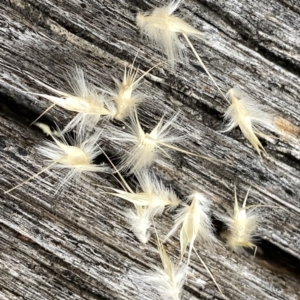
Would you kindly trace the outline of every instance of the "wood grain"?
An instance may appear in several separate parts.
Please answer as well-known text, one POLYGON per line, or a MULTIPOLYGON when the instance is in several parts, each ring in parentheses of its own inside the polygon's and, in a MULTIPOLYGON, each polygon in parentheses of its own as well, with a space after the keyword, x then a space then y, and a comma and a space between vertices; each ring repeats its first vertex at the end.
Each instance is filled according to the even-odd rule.
MULTIPOLYGON (((169 116, 180 110, 180 122, 175 127, 187 138, 177 145, 192 152, 230 161, 229 165, 220 165, 175 152, 168 158, 159 159, 152 168, 157 175, 183 199, 193 190, 201 191, 211 199, 214 212, 222 213, 233 208, 233 184, 237 182, 239 201, 243 199, 248 188, 252 186, 248 204, 276 205, 280 209, 265 209, 266 221, 258 230, 259 247, 258 256, 254 258, 252 253, 237 255, 224 248, 210 251, 198 245, 198 249, 229 299, 284 299, 295 300, 299 298, 300 248, 299 216, 300 212, 300 157, 299 136, 283 140, 268 132, 272 137, 262 141, 268 155, 261 160, 238 129, 226 135, 219 132, 223 127, 222 115, 226 109, 226 104, 192 54, 187 50, 189 63, 172 70, 164 64, 147 75, 140 89, 148 97, 138 110, 144 128, 151 129, 165 112, 169 116)), ((151 266, 160 264, 154 234, 148 244, 142 246, 132 234, 123 214, 131 205, 119 199, 102 194, 98 185, 119 186, 111 176, 100 174, 88 177, 89 184, 70 185, 55 196, 55 185, 62 175, 55 171, 50 171, 40 177, 45 180, 34 180, 8 195, 0 194, 0 299, 140 299, 161 299, 155 290, 140 278, 151 266)), ((140 36, 135 24, 135 13, 160 5, 160 1, 122 0, 118 1, 40 0, 3 0, 0 5, 0 159, 1 189, 6 190, 37 172, 45 166, 35 149, 46 137, 36 128, 28 125, 49 106, 48 102, 25 92, 47 92, 32 80, 32 76, 58 89, 67 89, 64 73, 75 65, 82 67, 90 80, 99 86, 103 84, 114 87, 112 76, 122 79, 125 64, 131 64, 137 53, 136 64, 144 71, 166 58, 157 49, 140 36)), ((177 12, 196 28, 207 34, 207 42, 192 40, 204 62, 224 92, 238 85, 260 103, 268 107, 275 114, 299 128, 300 95, 300 9, 297 1, 279 0, 257 1, 237 0, 186 0, 177 12)), ((184 287, 183 299, 222 299, 198 259, 193 254, 190 273, 184 287), (207 282, 205 289, 197 284, 198 278, 207 282)), ((56 106, 42 118, 43 122, 64 126, 75 115, 56 106)), ((155 221, 159 233, 162 237, 172 226, 172 213, 167 212, 155 221)), ((175 237, 165 247, 175 262, 179 259, 179 239, 175 237)), ((117 158, 121 150, 104 136, 100 143, 109 154, 117 158)), ((223 229, 221 224, 215 221, 219 234, 223 229)), ((99 130, 107 125, 105 121, 98 123, 99 130)), ((123 126, 116 121, 111 126, 123 126)))

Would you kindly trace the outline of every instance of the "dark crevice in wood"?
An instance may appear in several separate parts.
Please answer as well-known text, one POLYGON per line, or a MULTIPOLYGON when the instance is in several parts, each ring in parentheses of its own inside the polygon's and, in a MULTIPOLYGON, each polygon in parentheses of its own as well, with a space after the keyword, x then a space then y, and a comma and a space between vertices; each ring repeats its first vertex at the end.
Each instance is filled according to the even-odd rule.
MULTIPOLYGON (((254 236, 253 240, 255 244, 258 248, 256 255, 253 260, 256 263, 268 269, 278 273, 284 273, 291 276, 300 281, 300 259, 292 255, 286 251, 274 244, 270 241, 258 236, 254 236)), ((215 230, 215 234, 219 239, 224 241, 223 234, 228 230, 225 224, 214 216, 212 216, 213 223, 215 230)), ((247 253, 252 256, 254 255, 254 250, 245 248, 244 249, 247 253)))
POLYGON ((300 8, 298 0, 293 1, 293 0, 289 1, 291 0, 276 0, 278 1, 288 8, 289 9, 295 12, 296 13, 300 14, 300 8))
MULTIPOLYGON (((292 167, 293 168, 298 171, 300 171, 300 160, 296 158, 298 157, 292 155, 291 153, 281 152, 280 150, 276 149, 275 149, 271 146, 272 147, 268 147, 267 144, 263 144, 263 145, 267 151, 267 153, 273 157, 280 162, 292 167)), ((265 143, 267 143, 266 141, 265 143)))
POLYGON ((129 0, 126 2, 131 3, 131 5, 130 7, 132 8, 133 12, 139 12, 144 13, 142 12, 148 11, 154 8, 150 5, 144 1, 136 0, 129 0))
MULTIPOLYGON (((300 76, 300 64, 295 60, 293 60, 282 55, 271 52, 266 46, 260 44, 260 40, 254 35, 249 34, 246 30, 246 26, 237 19, 232 20, 232 17, 225 11, 220 12, 221 8, 219 2, 213 3, 205 0, 201 0, 201 4, 214 12, 227 24, 239 33, 242 39, 242 40, 237 41, 252 50, 258 53, 268 60, 274 64, 279 66, 291 73, 295 75, 300 76)), ((215 24, 211 24, 209 20, 205 19, 206 22, 213 26, 215 24)), ((195 14, 200 18, 204 17, 196 13, 195 14)), ((224 31, 220 28, 223 33, 227 35, 226 31, 224 31)), ((228 38, 232 38, 229 35, 228 38)))
MULTIPOLYGON (((38 115, 33 112, 25 105, 23 105, 17 102, 15 97, 18 95, 12 95, 0 85, 0 95, 1 99, 0 106, 0 111, 6 115, 7 116, 8 115, 14 119, 20 124, 22 124, 25 126, 29 126, 30 122, 30 120, 34 120, 38 115)), ((41 120, 45 120, 48 124, 50 121, 50 119, 49 121, 45 115, 41 120)))
POLYGON ((14 289, 7 287, 6 288, 1 285, 1 292, 2 290, 6 290, 8 291, 18 299, 27 299, 23 297, 25 296, 24 295, 19 293, 14 289))
POLYGON ((259 248, 257 255, 257 259, 255 259, 256 263, 257 263, 275 272, 282 274, 287 274, 295 278, 300 282, 300 259, 292 255, 283 249, 272 243, 272 242, 262 238, 263 237, 254 237, 256 244, 259 248))
POLYGON ((203 299, 222 300, 225 298, 223 297, 216 291, 212 297, 212 295, 208 295, 205 291, 200 291, 194 290, 196 289, 187 285, 184 285, 184 289, 194 296, 198 298, 196 299, 203 299), (218 293, 218 295, 215 294, 218 293))
POLYGON ((287 71, 297 76, 300 76, 300 67, 299 63, 289 58, 286 58, 285 55, 282 55, 270 52, 268 48, 264 45, 260 45, 259 42, 254 39, 249 35, 240 33, 244 40, 246 46, 254 51, 255 51, 274 64, 279 66, 286 70, 287 71))
MULTIPOLYGON (((37 100, 37 102, 32 101, 32 97, 25 93, 26 91, 19 92, 21 90, 14 88, 10 83, 0 84, 0 91, 1 101, 0 103, 1 111, 8 115, 12 118, 17 121, 18 124, 22 124, 27 127, 43 113, 39 105, 39 100, 49 105, 45 109, 51 105, 50 101, 42 99, 37 100)), ((62 128, 60 121, 61 113, 58 118, 50 119, 49 116, 55 107, 47 113, 42 116, 38 121, 43 123, 50 124, 54 127, 62 128)), ((68 112, 68 115, 70 115, 70 120, 72 115, 76 116, 76 113, 68 112)), ((31 126, 36 130, 37 129, 35 126, 31 126)), ((47 94, 54 95, 49 93, 47 94)))

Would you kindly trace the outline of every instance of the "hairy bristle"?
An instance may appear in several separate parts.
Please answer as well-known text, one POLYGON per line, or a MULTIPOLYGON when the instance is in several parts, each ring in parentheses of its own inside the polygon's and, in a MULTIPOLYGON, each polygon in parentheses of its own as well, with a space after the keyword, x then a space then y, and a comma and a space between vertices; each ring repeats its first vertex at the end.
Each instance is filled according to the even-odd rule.
POLYGON ((37 149, 41 155, 51 162, 55 162, 53 168, 60 169, 65 169, 69 171, 60 184, 58 188, 67 182, 75 180, 77 183, 81 178, 82 174, 90 172, 107 172, 109 168, 99 165, 93 164, 93 160, 102 153, 98 145, 99 138, 101 133, 97 133, 89 135, 86 133, 82 135, 78 133, 75 138, 75 140, 68 138, 73 145, 70 145, 65 137, 61 133, 61 141, 53 137, 54 142, 46 141, 43 146, 38 146, 37 149))
POLYGON ((273 115, 266 111, 266 109, 261 105, 236 88, 233 88, 228 91, 227 96, 230 100, 231 104, 224 114, 224 118, 229 121, 226 127, 222 132, 227 132, 238 126, 239 126, 241 130, 244 135, 253 146, 260 156, 261 150, 265 151, 261 143, 257 137, 257 135, 265 136, 259 131, 259 127, 263 127, 269 129, 274 129, 274 119, 273 115))
POLYGON ((156 8, 151 12, 147 12, 143 14, 138 14, 136 18, 137 26, 139 27, 141 34, 147 36, 150 41, 155 45, 163 49, 172 67, 174 67, 177 60, 182 61, 184 60, 184 53, 185 47, 178 38, 178 34, 182 35, 188 44, 200 64, 212 81, 226 102, 228 102, 228 100, 211 74, 203 62, 190 40, 191 36, 204 40, 205 35, 190 25, 180 18, 172 15, 179 6, 182 1, 173 1, 168 5, 160 8, 156 8))
POLYGON ((199 38, 204 39, 204 34, 194 28, 183 20, 177 17, 172 15, 179 6, 182 1, 173 1, 168 5, 163 7, 155 8, 152 12, 140 13, 137 15, 136 20, 137 26, 139 27, 141 34, 147 36, 151 42, 163 50, 171 64, 174 68, 175 63, 178 59, 182 60, 184 57, 183 52, 186 47, 182 44, 177 35, 179 33, 185 34, 187 36, 193 36, 199 38))
POLYGON ((71 91, 69 92, 63 92, 55 89, 35 79, 35 81, 50 91, 59 96, 52 96, 44 94, 30 93, 45 98, 53 103, 53 105, 57 105, 69 111, 78 112, 78 114, 65 128, 63 132, 65 132, 75 127, 80 124, 83 124, 92 128, 99 120, 102 115, 111 118, 116 114, 116 109, 111 101, 107 99, 104 95, 99 93, 99 89, 85 79, 84 74, 82 69, 76 67, 70 74, 69 72, 67 78, 71 91))
POLYGON ((113 90, 107 87, 101 90, 108 94, 114 102, 116 109, 115 113, 114 118, 121 121, 125 120, 128 116, 132 114, 137 107, 146 97, 143 93, 136 91, 140 85, 142 80, 151 70, 164 63, 165 62, 161 62, 153 66, 145 72, 141 71, 143 74, 138 77, 139 68, 134 69, 134 64, 137 56, 136 56, 129 70, 126 64, 122 81, 114 77, 113 78, 117 87, 113 90))
POLYGON ((179 205, 180 201, 175 193, 172 189, 165 186, 162 181, 157 178, 154 174, 155 173, 144 170, 135 174, 141 187, 143 191, 149 198, 152 197, 152 206, 158 208, 155 213, 162 213, 163 207, 168 206, 171 210, 175 208, 179 205))
POLYGON ((167 154, 166 150, 175 142, 183 138, 172 130, 172 126, 177 118, 178 113, 168 121, 163 124, 163 117, 150 133, 145 133, 140 124, 136 111, 131 117, 131 122, 125 124, 129 131, 124 133, 124 131, 114 127, 110 127, 108 132, 109 138, 119 144, 121 148, 125 149, 123 158, 120 167, 120 169, 130 170, 130 174, 139 171, 152 165, 157 157, 162 153, 167 154))
POLYGON ((161 299, 165 299, 180 300, 184 282, 186 278, 188 267, 186 264, 176 265, 173 263, 167 254, 164 247, 161 243, 157 236, 158 242, 158 248, 163 268, 156 266, 152 265, 152 271, 148 272, 148 274, 143 276, 144 280, 152 285, 158 292, 161 298, 161 299))
POLYGON ((138 70, 134 71, 132 65, 128 72, 126 66, 125 68, 123 80, 122 82, 114 78, 117 85, 117 90, 111 94, 116 104, 116 114, 114 118, 119 120, 123 120, 130 115, 134 108, 143 100, 144 96, 140 93, 136 92, 136 88, 137 88, 140 81, 137 77, 138 70))
POLYGON ((130 209, 124 214, 128 223, 130 224, 131 228, 132 231, 137 238, 141 243, 147 243, 150 237, 150 234, 149 229, 151 225, 151 219, 153 215, 153 208, 140 206, 135 205, 135 210, 130 209))
POLYGON ((56 192, 66 183, 74 180, 78 183, 81 178, 82 180, 82 174, 90 172, 108 172, 109 168, 102 166, 93 164, 93 160, 101 153, 101 151, 97 143, 101 133, 96 133, 89 136, 84 130, 85 134, 79 134, 78 132, 73 141, 70 137, 71 146, 68 142, 64 135, 58 129, 58 135, 60 139, 55 138, 52 134, 52 130, 46 125, 42 126, 43 130, 52 137, 53 141, 45 141, 44 144, 37 147, 38 152, 45 158, 49 165, 34 175, 6 192, 8 193, 40 175, 47 170, 51 169, 68 170, 67 174, 64 174, 63 178, 56 188, 56 192))
POLYGON ((235 197, 234 208, 233 212, 229 215, 218 215, 218 218, 225 223, 229 230, 226 235, 226 243, 229 248, 233 251, 239 253, 242 251, 243 247, 252 249, 257 248, 254 243, 254 234, 256 229, 258 225, 262 220, 263 215, 258 213, 257 208, 246 208, 246 202, 249 194, 250 188, 249 189, 244 200, 242 207, 239 207, 235 188, 235 197))
POLYGON ((162 182, 155 177, 154 173, 147 171, 143 171, 136 174, 140 187, 141 191, 137 192, 120 190, 119 189, 111 188, 114 193, 109 193, 118 197, 128 201, 138 206, 147 206, 151 211, 151 215, 153 216, 156 214, 161 214, 167 205, 170 209, 174 209, 178 205, 180 201, 177 197, 175 193, 170 189, 165 187, 162 182))
POLYGON ((175 217, 175 222, 173 227, 166 237, 166 240, 175 233, 181 225, 180 235, 181 255, 182 258, 189 244, 189 250, 188 261, 189 261, 192 249, 194 246, 194 244, 197 240, 201 245, 204 244, 211 248, 215 248, 219 243, 219 242, 214 235, 214 230, 212 222, 210 216, 210 203, 204 195, 197 192, 193 192, 188 198, 189 205, 184 204, 179 210, 175 217))

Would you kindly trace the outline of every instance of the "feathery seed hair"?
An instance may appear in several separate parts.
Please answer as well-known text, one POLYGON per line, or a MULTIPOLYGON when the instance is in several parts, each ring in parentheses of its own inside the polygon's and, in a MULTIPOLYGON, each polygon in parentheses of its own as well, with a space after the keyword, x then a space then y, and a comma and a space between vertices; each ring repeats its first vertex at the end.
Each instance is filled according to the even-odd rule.
POLYGON ((195 56, 226 102, 229 102, 208 70, 191 42, 189 38, 190 36, 204 40, 204 34, 193 27, 180 18, 172 15, 184 0, 173 0, 169 5, 155 9, 151 12, 139 13, 136 18, 136 23, 140 30, 141 34, 147 36, 152 43, 160 48, 165 52, 170 63, 173 69, 177 60, 183 60, 184 57, 183 52, 185 47, 178 38, 177 34, 182 34, 195 56))
POLYGON ((150 238, 150 234, 149 229, 151 225, 151 218, 153 217, 154 211, 153 213, 153 208, 146 206, 141 206, 135 205, 135 210, 130 209, 123 215, 126 217, 127 221, 131 226, 131 229, 134 234, 140 242, 146 244, 150 238))
POLYGON ((137 79, 138 68, 135 72, 133 69, 133 64, 128 71, 126 65, 124 73, 123 80, 121 83, 117 78, 113 78, 117 86, 116 91, 112 95, 114 101, 116 105, 116 115, 113 117, 118 120, 124 120, 143 99, 144 97, 143 95, 135 91, 138 86, 138 84, 143 77, 143 76, 137 79))
POLYGON ((153 265, 152 268, 153 270, 148 272, 148 274, 143 276, 144 280, 152 285, 158 292, 161 297, 161 299, 180 300, 184 282, 185 282, 188 269, 188 264, 181 264, 175 265, 171 260, 167 254, 164 247, 161 243, 156 232, 159 252, 163 268, 153 265))
POLYGON ((175 221, 174 225, 172 229, 168 234, 165 239, 166 240, 174 234, 181 225, 180 237, 181 253, 181 260, 185 253, 187 247, 189 244, 188 264, 190 259, 191 253, 194 246, 195 241, 198 239, 201 244, 207 244, 211 248, 215 248, 219 243, 219 242, 214 235, 214 230, 211 218, 210 217, 210 202, 202 193, 195 192, 188 196, 188 202, 191 205, 184 204, 179 210, 175 217, 175 221))
POLYGON ((194 245, 197 239, 201 245, 204 244, 208 245, 211 250, 221 244, 214 235, 214 229, 210 215, 210 201, 202 194, 198 192, 194 192, 188 196, 188 202, 191 205, 183 204, 184 207, 179 210, 175 217, 175 223, 173 227, 166 237, 165 240, 169 239, 177 230, 181 226, 180 236, 181 254, 181 261, 185 253, 187 247, 189 244, 189 248, 187 264, 188 266, 190 262, 190 258, 192 250, 194 250, 197 256, 211 277, 216 286, 221 294, 225 297, 220 287, 208 267, 197 252, 194 245))
POLYGON ((175 114, 172 118, 164 123, 163 122, 164 117, 162 117, 155 127, 151 131, 150 133, 145 133, 140 124, 136 111, 130 116, 131 123, 124 122, 129 132, 125 132, 118 128, 112 126, 108 127, 108 130, 106 134, 109 139, 117 143, 123 151, 124 155, 119 166, 119 170, 126 170, 130 169, 129 174, 140 171, 151 166, 160 154, 163 154, 170 157, 167 151, 167 149, 175 150, 183 153, 205 159, 214 162, 219 162, 224 163, 224 161, 206 156, 193 153, 172 145, 174 143, 185 138, 180 133, 175 131, 172 127, 176 121, 179 113, 175 114))
POLYGON ((62 170, 67 170, 68 172, 61 181, 56 189, 57 192, 65 183, 75 180, 77 184, 84 173, 93 172, 108 172, 108 168, 100 165, 93 164, 93 160, 102 153, 97 143, 99 139, 101 132, 90 135, 84 134, 84 135, 77 133, 75 140, 68 138, 72 144, 70 145, 64 135, 60 132, 60 141, 52 135, 50 128, 43 129, 51 135, 53 142, 49 141, 45 141, 44 144, 37 147, 38 151, 50 164, 39 172, 11 189, 4 193, 8 193, 31 180, 50 168, 62 170))
POLYGON ((265 150, 256 135, 266 136, 260 132, 258 128, 263 127, 269 129, 274 129, 274 119, 273 115, 266 111, 264 107, 248 96, 237 88, 233 88, 228 91, 227 95, 231 102, 231 104, 226 111, 224 115, 224 118, 229 121, 225 129, 220 132, 227 132, 231 131, 235 127, 239 126, 241 130, 244 135, 253 146, 260 156, 261 154, 261 150, 265 152, 265 150))
POLYGON ((110 139, 120 145, 120 147, 125 149, 124 153, 124 157, 121 162, 120 169, 130 170, 130 173, 138 172, 152 165, 160 153, 169 154, 162 148, 172 148, 176 150, 181 150, 171 145, 175 142, 183 138, 172 130, 172 124, 177 120, 178 113, 172 117, 169 121, 163 123, 163 116, 161 119, 150 133, 145 133, 140 124, 136 111, 130 116, 130 123, 125 123, 126 126, 129 132, 125 132, 115 127, 110 127, 108 133, 110 139))
MULTIPOLYGON (((147 206, 151 213, 152 217, 157 214, 161 214, 167 205, 171 210, 177 207, 180 202, 173 190, 169 188, 165 187, 161 181, 157 179, 154 173, 145 170, 135 174, 138 180, 141 191, 135 193, 130 187, 127 191, 114 188, 109 188, 114 192, 108 193, 128 201, 138 206, 147 206)), ((128 186, 126 182, 126 186, 128 186)))
POLYGON ((229 215, 223 215, 219 214, 218 218, 225 223, 229 230, 226 236, 226 243, 229 248, 236 253, 240 253, 244 247, 253 249, 254 247, 256 253, 257 246, 254 243, 254 233, 258 225, 263 219, 263 215, 257 211, 257 207, 247 208, 246 203, 251 187, 248 190, 243 203, 242 207, 239 207, 237 198, 236 189, 236 185, 235 187, 234 212, 229 215))
POLYGON ((71 91, 69 92, 62 92, 51 87, 38 80, 33 79, 39 84, 58 96, 52 96, 44 94, 34 93, 30 93, 44 98, 54 103, 38 117, 33 123, 37 121, 40 117, 53 107, 57 105, 67 110, 78 113, 64 129, 63 133, 70 130, 75 127, 79 128, 80 131, 84 129, 80 126, 93 128, 99 120, 102 115, 112 119, 116 112, 116 109, 112 101, 107 99, 105 95, 99 93, 99 89, 91 83, 86 80, 84 74, 83 70, 76 66, 72 72, 67 74, 67 78, 71 91))
POLYGON ((112 77, 116 84, 116 90, 111 90, 108 88, 103 89, 104 92, 109 95, 113 100, 115 104, 116 109, 116 113, 114 116, 115 119, 122 121, 128 117, 134 110, 138 105, 140 103, 145 99, 145 95, 136 91, 141 81, 151 70, 155 68, 159 65, 165 63, 163 62, 159 63, 150 68, 139 77, 137 77, 139 69, 134 70, 134 65, 136 56, 133 63, 127 71, 127 67, 125 64, 125 69, 122 82, 116 78, 112 77))
POLYGON ((110 159, 104 151, 103 152, 115 170, 122 182, 123 190, 112 188, 108 188, 114 191, 114 193, 107 193, 126 200, 134 204, 136 211, 130 210, 123 215, 127 218, 127 222, 131 225, 131 229, 140 242, 147 243, 150 237, 149 229, 151 225, 151 219, 157 214, 161 214, 166 206, 170 206, 170 209, 174 209, 180 202, 173 190, 167 188, 155 177, 154 173, 145 170, 135 174, 137 178, 142 192, 134 192, 110 159))
POLYGON ((181 19, 177 17, 172 15, 177 9, 183 1, 179 0, 180 1, 172 1, 169 5, 158 8, 154 8, 153 12, 139 13, 136 18, 137 26, 139 27, 141 34, 147 36, 151 42, 152 42, 166 53, 168 59, 173 67, 178 59, 182 60, 184 57, 183 52, 185 48, 184 44, 178 38, 177 34, 180 33, 202 39, 204 39, 204 34, 197 30, 187 23, 181 19))

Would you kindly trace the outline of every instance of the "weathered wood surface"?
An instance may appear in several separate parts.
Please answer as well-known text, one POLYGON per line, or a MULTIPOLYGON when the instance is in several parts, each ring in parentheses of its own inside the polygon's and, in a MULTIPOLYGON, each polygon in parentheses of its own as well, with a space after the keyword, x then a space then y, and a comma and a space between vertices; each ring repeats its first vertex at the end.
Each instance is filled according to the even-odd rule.
MULTIPOLYGON (((221 213, 233 207, 233 182, 237 182, 239 199, 244 198, 247 188, 252 185, 248 204, 278 205, 282 209, 269 209, 265 223, 259 229, 260 247, 256 259, 251 254, 237 255, 225 249, 217 249, 215 253, 198 247, 228 299, 299 299, 300 249, 299 217, 300 211, 300 147, 298 138, 286 141, 270 138, 263 143, 269 155, 261 160, 238 129, 227 135, 218 133, 223 124, 222 117, 226 104, 189 51, 190 65, 171 70, 165 65, 148 75, 140 90, 149 96, 139 111, 143 124, 149 129, 161 116, 162 112, 182 111, 179 128, 189 139, 180 146, 195 152, 228 159, 233 166, 219 166, 177 153, 172 154, 172 159, 159 160, 154 167, 155 172, 175 189, 182 198, 195 189, 204 192, 213 202, 213 209, 221 213)), ((140 275, 145 273, 151 264, 159 264, 155 236, 145 246, 138 243, 128 226, 122 214, 130 205, 124 201, 100 194, 100 189, 88 184, 82 187, 70 186, 54 196, 55 172, 47 172, 47 182, 33 181, 8 195, 0 194, 0 299, 160 299, 154 289, 140 280, 140 275)), ((99 85, 103 83, 113 86, 111 76, 122 78, 125 63, 131 63, 138 49, 137 62, 143 71, 162 60, 162 54, 139 36, 134 20, 137 11, 146 11, 161 1, 120 1, 2 0, 0 6, 0 92, 1 98, 0 125, 1 187, 4 191, 41 169, 43 164, 34 147, 45 138, 37 128, 28 126, 50 103, 29 95, 23 91, 46 92, 31 80, 31 76, 59 88, 65 87, 64 71, 76 64, 85 70, 89 79, 99 85)), ((210 34, 206 43, 194 41, 197 50, 224 92, 233 86, 240 85, 254 98, 278 115, 299 126, 300 56, 300 9, 298 0, 239 1, 233 0, 187 0, 179 10, 196 28, 210 34)), ((193 255, 190 275, 184 287, 183 299, 220 299, 221 297, 197 258, 193 255), (204 289, 195 283, 196 278, 208 281, 204 289)), ((42 120, 64 126, 73 115, 57 107, 51 110, 42 120)), ((167 233, 172 223, 172 213, 166 213, 156 223, 160 235, 167 233)), ((179 240, 175 238, 166 245, 168 253, 176 260, 179 256, 179 240)), ((93 183, 117 185, 112 179, 100 174, 98 179, 90 178, 93 183)), ((119 150, 113 143, 102 141, 110 155, 117 155, 119 150)))

